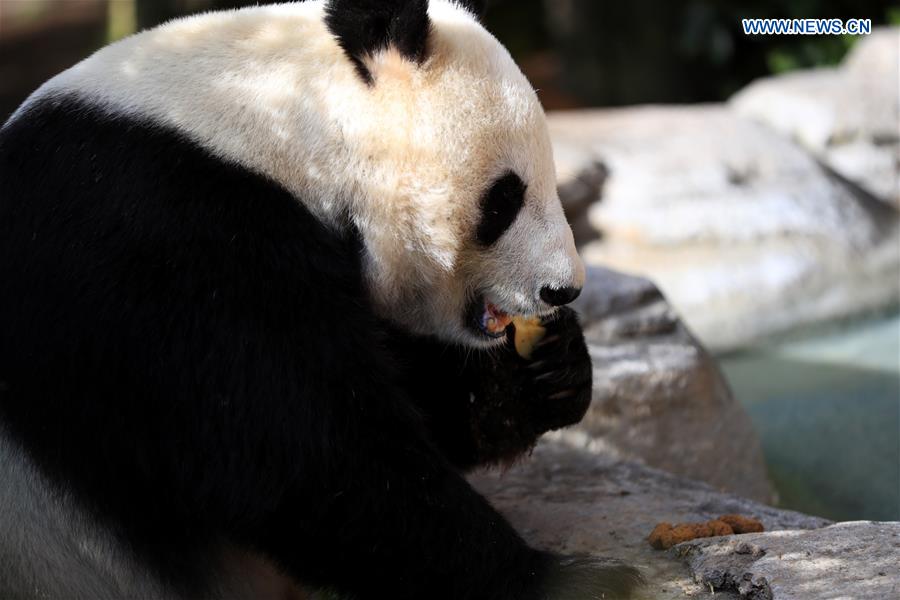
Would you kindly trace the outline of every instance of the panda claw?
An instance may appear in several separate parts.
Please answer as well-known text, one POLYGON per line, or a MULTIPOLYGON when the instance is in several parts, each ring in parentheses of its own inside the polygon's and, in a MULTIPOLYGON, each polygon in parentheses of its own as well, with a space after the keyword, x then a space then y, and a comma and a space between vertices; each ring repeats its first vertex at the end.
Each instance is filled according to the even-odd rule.
POLYGON ((557 374, 554 370, 549 372, 538 375, 533 378, 533 382, 538 382, 545 381, 551 379, 557 374))
POLYGON ((571 389, 567 389, 548 396, 548 400, 561 400, 570 398, 576 395, 576 390, 571 389))

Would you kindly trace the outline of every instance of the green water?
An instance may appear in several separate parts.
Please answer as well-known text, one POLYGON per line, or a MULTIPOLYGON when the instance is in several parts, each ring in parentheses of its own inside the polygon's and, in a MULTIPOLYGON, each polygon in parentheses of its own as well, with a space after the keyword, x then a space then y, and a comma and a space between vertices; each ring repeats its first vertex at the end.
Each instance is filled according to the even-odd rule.
POLYGON ((772 482, 778 492, 780 506, 839 520, 900 520, 900 315, 866 322, 804 340, 787 342, 720 358, 720 363, 738 399, 745 405, 760 434, 772 482))

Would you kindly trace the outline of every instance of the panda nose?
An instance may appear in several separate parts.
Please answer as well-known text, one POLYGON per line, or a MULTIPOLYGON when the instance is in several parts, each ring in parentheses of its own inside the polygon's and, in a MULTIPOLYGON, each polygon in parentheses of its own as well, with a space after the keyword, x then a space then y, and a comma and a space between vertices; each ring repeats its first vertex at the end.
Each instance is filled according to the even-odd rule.
POLYGON ((540 296, 543 301, 553 306, 561 306, 569 303, 575 300, 581 292, 581 288, 568 287, 558 288, 553 288, 546 286, 540 290, 540 296))

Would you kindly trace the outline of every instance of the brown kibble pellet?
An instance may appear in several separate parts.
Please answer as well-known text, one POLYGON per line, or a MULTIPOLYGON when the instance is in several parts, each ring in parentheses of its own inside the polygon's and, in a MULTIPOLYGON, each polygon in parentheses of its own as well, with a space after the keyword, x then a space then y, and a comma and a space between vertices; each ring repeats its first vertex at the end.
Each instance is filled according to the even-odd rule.
POLYGON ((719 519, 707 522, 711 530, 711 537, 729 535, 733 535, 735 532, 729 524, 719 519))
POLYGON ((730 524, 720 519, 700 523, 684 523, 673 525, 666 522, 658 523, 647 539, 653 548, 661 550, 668 549, 680 543, 694 539, 727 535, 733 535, 735 532, 730 524))
POLYGON ((669 547, 670 534, 672 529, 672 524, 665 522, 657 524, 648 537, 648 541, 653 548, 661 550, 669 547))
POLYGON ((764 532, 764 525, 757 519, 750 518, 735 514, 719 516, 719 520, 729 525, 736 534, 755 533, 764 532))
POLYGON ((672 541, 676 544, 693 539, 705 537, 709 537, 711 529, 704 523, 697 523, 693 524, 677 524, 672 530, 672 541))

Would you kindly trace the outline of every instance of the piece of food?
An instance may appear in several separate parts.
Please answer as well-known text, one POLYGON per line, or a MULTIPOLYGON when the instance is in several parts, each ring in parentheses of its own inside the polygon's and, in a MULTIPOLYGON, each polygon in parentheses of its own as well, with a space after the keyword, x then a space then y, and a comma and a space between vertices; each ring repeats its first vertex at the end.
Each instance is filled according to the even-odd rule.
POLYGON ((712 537, 716 535, 728 535, 733 533, 730 527, 720 521, 716 521, 716 526, 711 525, 712 521, 705 523, 686 523, 673 525, 665 522, 658 524, 648 537, 648 541, 653 548, 661 550, 670 548, 682 542, 705 537, 712 537))
POLYGON ((520 317, 513 317, 512 322, 515 328, 514 340, 516 352, 523 358, 530 359, 535 346, 546 334, 546 330, 542 323, 540 318, 520 317))
POLYGON ((703 523, 684 523, 673 525, 666 522, 658 523, 648 537, 648 541, 653 548, 661 550, 668 549, 682 542, 700 538, 747 533, 762 532, 765 528, 758 520, 738 515, 724 515, 720 518, 703 523))
POLYGON ((719 516, 719 520, 729 525, 733 530, 735 534, 756 533, 765 531, 762 523, 756 519, 750 518, 735 514, 719 516))

